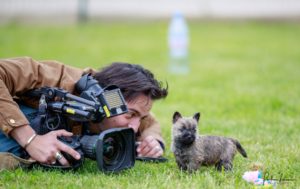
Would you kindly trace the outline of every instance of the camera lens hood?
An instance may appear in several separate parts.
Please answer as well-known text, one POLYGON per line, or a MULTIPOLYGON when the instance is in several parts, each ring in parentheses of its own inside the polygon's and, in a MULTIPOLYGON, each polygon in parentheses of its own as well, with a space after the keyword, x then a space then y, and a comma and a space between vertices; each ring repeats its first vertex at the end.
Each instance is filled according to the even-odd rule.
POLYGON ((133 129, 129 128, 113 128, 105 131, 100 134, 96 146, 96 158, 99 170, 106 172, 118 172, 124 169, 127 169, 133 167, 135 163, 135 135, 133 129))

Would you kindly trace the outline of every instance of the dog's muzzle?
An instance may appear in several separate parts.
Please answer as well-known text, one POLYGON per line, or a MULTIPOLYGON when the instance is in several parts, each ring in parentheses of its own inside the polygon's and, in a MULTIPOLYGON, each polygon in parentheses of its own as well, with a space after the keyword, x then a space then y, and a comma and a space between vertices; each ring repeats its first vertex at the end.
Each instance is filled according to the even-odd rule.
POLYGON ((192 144, 195 140, 195 138, 196 138, 194 134, 189 133, 185 133, 181 136, 180 141, 180 142, 186 145, 188 145, 192 144))

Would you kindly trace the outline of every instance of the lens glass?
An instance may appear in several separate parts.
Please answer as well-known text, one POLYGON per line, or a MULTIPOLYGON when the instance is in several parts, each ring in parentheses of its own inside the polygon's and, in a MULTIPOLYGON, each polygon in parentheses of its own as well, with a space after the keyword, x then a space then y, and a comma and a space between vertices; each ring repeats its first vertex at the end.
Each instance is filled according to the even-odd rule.
POLYGON ((121 162, 124 155, 124 148, 123 144, 125 144, 124 139, 118 135, 113 134, 108 136, 104 139, 103 150, 103 157, 105 164, 109 166, 113 166, 121 162))

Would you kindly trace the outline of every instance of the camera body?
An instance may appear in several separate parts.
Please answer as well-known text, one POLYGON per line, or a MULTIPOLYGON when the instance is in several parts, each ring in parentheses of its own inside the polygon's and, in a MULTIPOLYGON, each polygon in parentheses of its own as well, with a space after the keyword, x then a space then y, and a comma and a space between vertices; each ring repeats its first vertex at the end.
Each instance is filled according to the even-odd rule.
MULTIPOLYGON (((38 114, 31 123, 33 127, 38 134, 44 134, 53 130, 62 129, 70 130, 69 120, 81 123, 83 125, 88 125, 88 122, 100 122, 105 118, 116 116, 128 112, 127 107, 120 89, 116 86, 109 86, 103 89, 91 75, 88 74, 81 77, 81 79, 76 83, 75 88, 80 96, 73 95, 62 89, 48 87, 44 87, 30 92, 26 95, 31 96, 40 97, 38 114)), ((82 136, 64 137, 57 138, 77 151, 82 151, 85 157, 96 160, 98 165, 99 170, 106 172, 117 172, 134 166, 135 160, 135 135, 133 129, 129 128, 115 128, 104 131, 98 135, 90 135, 86 134, 82 136)), ((69 162, 79 165, 69 154, 63 154, 69 162)))

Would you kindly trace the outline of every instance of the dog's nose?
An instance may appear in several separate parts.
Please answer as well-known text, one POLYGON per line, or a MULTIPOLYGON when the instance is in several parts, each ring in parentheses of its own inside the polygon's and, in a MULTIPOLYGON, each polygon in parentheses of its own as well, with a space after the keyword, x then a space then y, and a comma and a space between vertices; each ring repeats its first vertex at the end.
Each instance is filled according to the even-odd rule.
POLYGON ((193 143, 195 139, 195 135, 194 135, 190 133, 184 133, 182 137, 182 142, 185 144, 189 144, 193 143))
POLYGON ((194 141, 195 140, 195 136, 193 135, 189 135, 188 138, 190 141, 194 141))
POLYGON ((190 133, 187 132, 183 134, 183 138, 189 138, 190 137, 190 133))
POLYGON ((188 137, 194 136, 192 132, 185 132, 183 135, 184 138, 190 138, 188 137))

